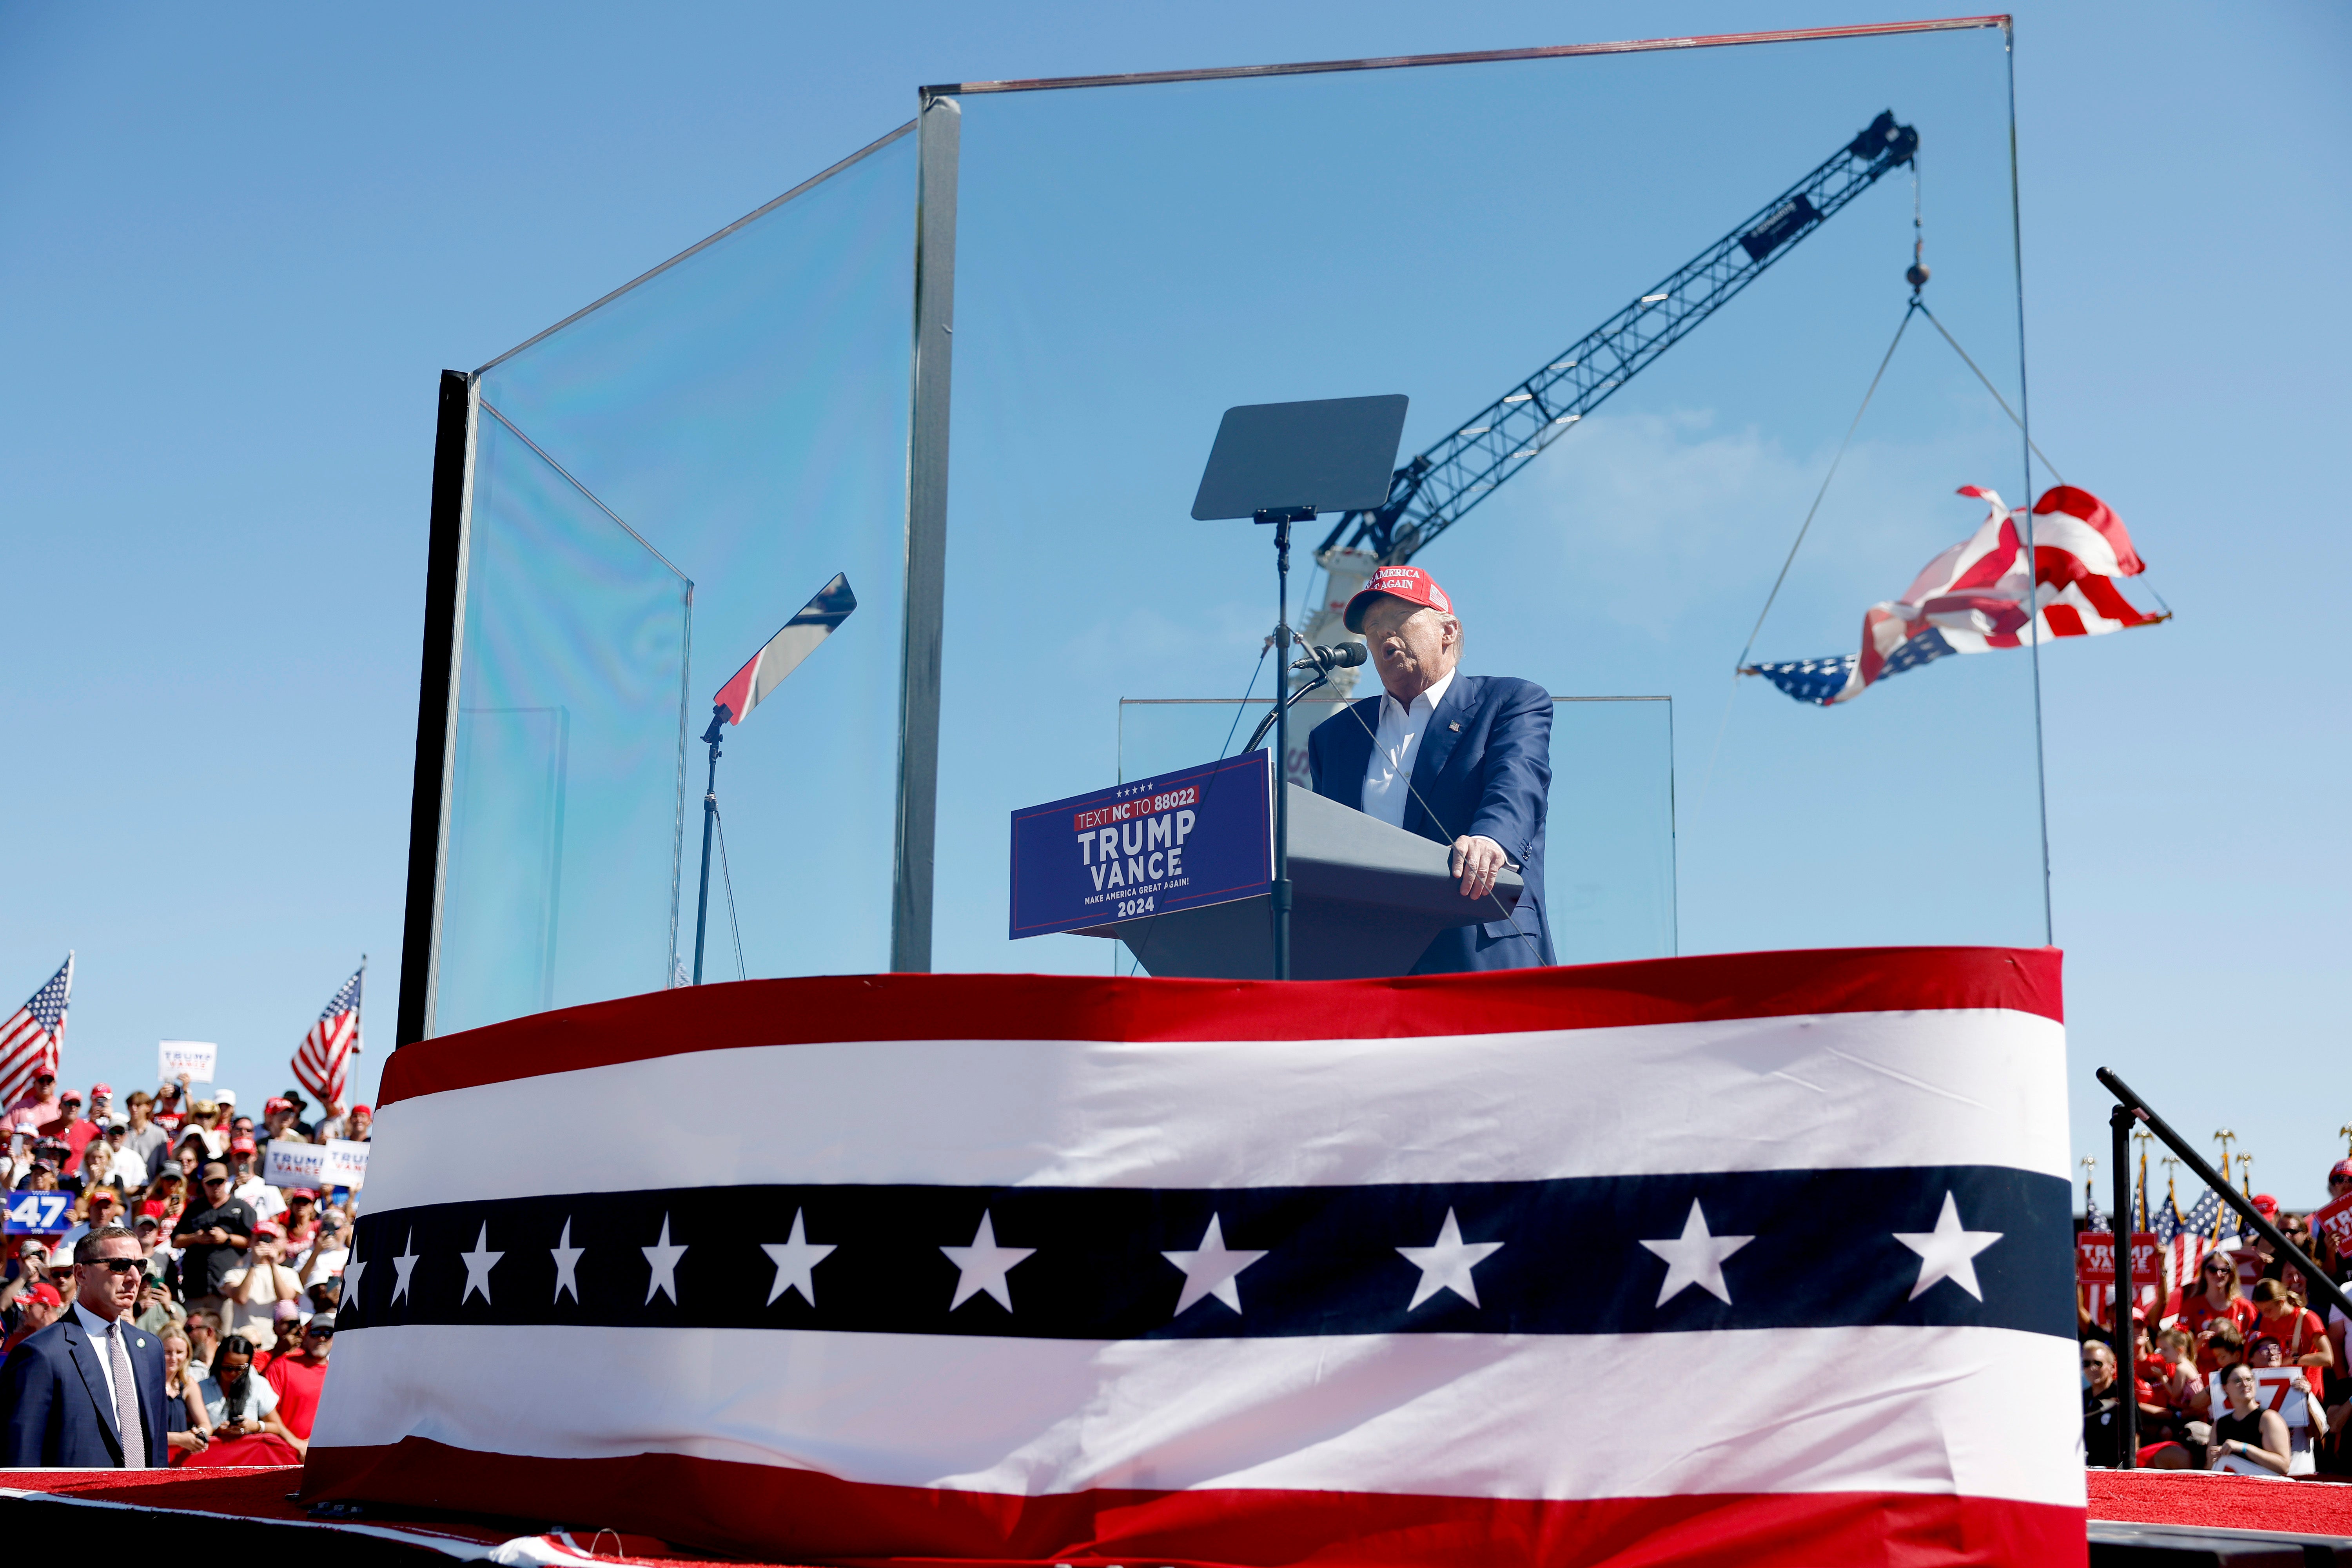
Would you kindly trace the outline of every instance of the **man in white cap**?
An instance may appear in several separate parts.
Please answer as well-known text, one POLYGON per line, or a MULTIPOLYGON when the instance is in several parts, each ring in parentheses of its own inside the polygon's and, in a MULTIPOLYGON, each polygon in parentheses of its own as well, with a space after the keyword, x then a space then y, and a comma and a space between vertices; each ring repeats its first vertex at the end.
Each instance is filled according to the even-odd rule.
POLYGON ((1349 705, 1309 733, 1309 765, 1317 793, 1452 848, 1451 865, 1471 920, 1433 938, 1412 973, 1434 973, 1539 966, 1555 963, 1544 910, 1543 858, 1548 802, 1552 700, 1543 688, 1521 679, 1458 674, 1464 631, 1448 596, 1423 570, 1385 565, 1346 606, 1345 625, 1366 637, 1384 693, 1349 705), (1520 869, 1526 890, 1514 910, 1491 897, 1497 873, 1507 864, 1520 869))

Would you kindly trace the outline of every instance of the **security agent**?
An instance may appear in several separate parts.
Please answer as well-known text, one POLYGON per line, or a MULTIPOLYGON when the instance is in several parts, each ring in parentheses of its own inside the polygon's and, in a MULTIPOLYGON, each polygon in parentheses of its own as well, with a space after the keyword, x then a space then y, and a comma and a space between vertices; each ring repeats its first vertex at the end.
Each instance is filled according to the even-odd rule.
POLYGON ((1439 933, 1411 972, 1424 974, 1550 965, 1555 961, 1544 908, 1543 863, 1553 700, 1541 687, 1521 679, 1459 674, 1463 628, 1444 591, 1421 568, 1388 565, 1349 602, 1344 617, 1348 629, 1364 635, 1385 691, 1349 705, 1310 732, 1307 750, 1314 789, 1320 795, 1451 847, 1450 868, 1470 914, 1483 902, 1483 917, 1439 933), (1519 868, 1526 890, 1509 912, 1491 897, 1497 874, 1508 863, 1519 868))
POLYGON ((75 1296, 59 1319, 21 1342, 0 1368, 0 1469, 44 1467, 143 1468, 163 1467, 169 1459, 163 1405, 164 1358, 160 1339, 132 1321, 145 1259, 134 1234, 120 1226, 110 1226, 83 1237, 74 1251, 75 1296))

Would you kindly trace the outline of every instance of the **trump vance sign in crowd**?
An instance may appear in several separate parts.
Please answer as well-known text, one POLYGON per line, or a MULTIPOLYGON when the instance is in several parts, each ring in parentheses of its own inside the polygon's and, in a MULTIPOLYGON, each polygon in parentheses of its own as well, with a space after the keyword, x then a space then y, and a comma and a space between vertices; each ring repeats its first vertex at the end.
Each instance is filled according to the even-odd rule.
POLYGON ((687 1544, 835 1559, 955 1556, 1042 1562, 1294 1562, 1344 1543, 1347 1561, 1879 1563, 1915 1552, 1955 1562, 2079 1561, 2084 1535, 2058 955, 1970 948, 1747 955, 1416 979, 1276 984, 984 975, 799 979, 677 991, 551 1013, 403 1048, 387 1066, 370 1194, 343 1298, 334 1391, 315 1429, 304 1494, 592 1518, 687 1544), (586 1166, 567 1152, 570 1131, 626 1107, 646 1133, 586 1166), (707 1115, 724 1102, 765 1107, 761 1125, 707 1115))

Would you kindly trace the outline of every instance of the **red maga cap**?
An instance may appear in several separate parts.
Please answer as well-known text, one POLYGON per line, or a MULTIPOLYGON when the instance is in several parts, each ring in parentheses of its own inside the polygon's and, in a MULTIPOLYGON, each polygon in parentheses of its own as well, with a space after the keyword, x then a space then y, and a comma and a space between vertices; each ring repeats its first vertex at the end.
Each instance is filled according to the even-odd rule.
POLYGON ((2329 1180, 2352 1176, 2352 1157, 2336 1162, 2329 1173, 2329 1180))
POLYGON ((2277 1214, 2279 1205, 2274 1196, 2264 1193, 2253 1195, 2252 1202, 2254 1208, 2266 1218, 2273 1217, 2277 1214))
POLYGON ((1448 615, 1453 613, 1450 598, 1427 573, 1418 568, 1401 565, 1379 567, 1368 585, 1349 599, 1343 615, 1348 631, 1361 632, 1363 615, 1376 596, 1386 594, 1414 605, 1433 608, 1448 615))

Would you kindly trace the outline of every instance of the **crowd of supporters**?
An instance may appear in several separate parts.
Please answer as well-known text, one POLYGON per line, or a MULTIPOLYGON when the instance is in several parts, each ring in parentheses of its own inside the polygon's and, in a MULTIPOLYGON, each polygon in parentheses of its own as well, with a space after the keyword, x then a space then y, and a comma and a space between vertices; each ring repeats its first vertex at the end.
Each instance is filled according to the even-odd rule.
MULTIPOLYGON (((2137 1404, 2138 1466, 2158 1468, 2208 1468, 2259 1477, 2352 1477, 2352 1357, 2347 1357, 2347 1321, 2339 1308, 2314 1309, 2312 1283, 2303 1268, 2256 1234, 2236 1236, 2175 1254, 2187 1260, 2180 1279, 2131 1312, 2137 1351, 2127 1392, 2111 1344, 2111 1322, 2086 1289, 2078 1295, 2086 1460, 2091 1466, 2116 1467, 2121 1459, 2123 1400, 2137 1404)), ((2307 1215, 2285 1212, 2268 1195, 2256 1195, 2252 1205, 2339 1288, 2352 1279, 2352 1252, 2307 1215)), ((2352 1158, 2338 1162, 2327 1175, 2331 1204, 2352 1195, 2352 1158)))
MULTIPOLYGON (((161 1340, 166 1371, 164 1408, 171 1463, 213 1466, 293 1463, 306 1451, 335 1332, 335 1314, 357 1202, 355 1191, 272 1186, 262 1178, 270 1141, 368 1140, 370 1108, 331 1105, 313 1122, 308 1100, 297 1089, 266 1100, 257 1122, 228 1089, 197 1099, 185 1079, 134 1093, 117 1110, 110 1085, 94 1084, 86 1100, 45 1074, 0 1115, 0 1181, 11 1194, 59 1191, 71 1194, 55 1233, 6 1235, 0 1271, 0 1352, 7 1355, 63 1316, 76 1298, 76 1264, 95 1261, 97 1239, 129 1231, 143 1258, 134 1322, 161 1340)), ((0 1374, 0 1400, 14 1382, 0 1374)))

